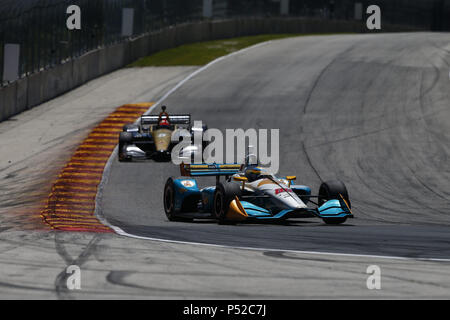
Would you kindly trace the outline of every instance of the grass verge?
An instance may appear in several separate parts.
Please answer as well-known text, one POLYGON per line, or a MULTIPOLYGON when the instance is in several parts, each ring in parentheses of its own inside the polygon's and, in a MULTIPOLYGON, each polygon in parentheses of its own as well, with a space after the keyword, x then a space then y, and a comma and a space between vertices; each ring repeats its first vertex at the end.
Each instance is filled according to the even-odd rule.
POLYGON ((158 52, 152 55, 140 59, 129 65, 129 67, 166 66, 197 66, 204 65, 220 57, 253 45, 267 41, 302 36, 308 36, 312 34, 265 34, 263 35, 251 36, 211 41, 183 45, 178 47, 158 52))

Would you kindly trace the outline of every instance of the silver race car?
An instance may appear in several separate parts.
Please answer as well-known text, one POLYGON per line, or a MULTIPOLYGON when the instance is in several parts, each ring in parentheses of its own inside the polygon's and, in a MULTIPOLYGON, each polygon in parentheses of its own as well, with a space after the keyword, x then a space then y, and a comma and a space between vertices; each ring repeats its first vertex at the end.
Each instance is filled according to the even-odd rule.
MULTIPOLYGON (((207 126, 196 127, 191 125, 191 117, 189 114, 179 115, 169 115, 166 111, 166 107, 162 106, 162 112, 158 115, 150 115, 142 116, 138 124, 129 124, 124 126, 119 138, 118 157, 120 162, 127 161, 152 159, 158 161, 169 161, 171 157, 172 148, 179 143, 184 138, 188 138, 193 137, 195 132, 202 134, 207 130, 207 126)), ((187 157, 193 158, 206 147, 207 143, 202 137, 201 146, 193 145, 184 149, 185 155, 188 153, 187 157)))

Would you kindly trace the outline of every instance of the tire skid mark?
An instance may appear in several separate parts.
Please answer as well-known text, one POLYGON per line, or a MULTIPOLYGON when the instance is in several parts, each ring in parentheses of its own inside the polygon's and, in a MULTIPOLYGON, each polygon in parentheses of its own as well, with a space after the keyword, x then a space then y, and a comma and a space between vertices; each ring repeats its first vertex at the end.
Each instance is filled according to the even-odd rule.
POLYGON ((92 232, 109 233, 113 231, 102 223, 94 216, 97 190, 102 178, 106 164, 117 144, 118 138, 123 126, 128 123, 133 122, 151 107, 152 103, 143 103, 125 105, 118 108, 92 130, 88 136, 75 152, 70 160, 61 171, 53 185, 40 215, 44 222, 54 230, 84 232, 92 232))
MULTIPOLYGON (((95 254, 97 247, 98 243, 102 240, 102 236, 98 234, 95 234, 88 244, 86 248, 77 258, 73 258, 69 253, 66 247, 61 233, 55 233, 55 239, 56 251, 64 261, 67 266, 72 265, 76 265, 82 267, 88 260, 91 255, 95 254)), ((73 292, 67 288, 67 280, 69 276, 69 275, 64 268, 58 275, 55 280, 55 290, 58 298, 66 300, 73 299, 73 292)), ((75 227, 72 231, 87 231, 82 228, 75 227)))
MULTIPOLYGON (((302 112, 304 116, 306 115, 312 98, 314 93, 320 82, 329 69, 342 57, 352 51, 356 46, 356 44, 353 44, 335 57, 322 69, 316 78, 313 84, 309 90, 305 101, 302 107, 302 112)), ((300 135, 302 138, 301 145, 302 143, 302 150, 306 158, 309 165, 322 183, 324 181, 317 168, 313 163, 310 156, 305 144, 304 131, 304 127, 303 123, 300 127, 300 135)))

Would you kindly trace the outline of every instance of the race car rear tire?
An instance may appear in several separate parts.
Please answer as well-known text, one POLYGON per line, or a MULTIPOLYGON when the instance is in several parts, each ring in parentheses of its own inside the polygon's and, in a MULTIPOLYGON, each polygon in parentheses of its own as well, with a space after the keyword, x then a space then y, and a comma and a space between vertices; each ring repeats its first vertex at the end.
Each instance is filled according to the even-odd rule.
POLYGON ((241 186, 237 183, 229 182, 221 183, 221 182, 217 184, 214 196, 213 213, 215 217, 219 223, 226 223, 226 215, 228 211, 230 203, 233 201, 236 196, 239 197, 241 196, 242 192, 241 186))
MULTIPOLYGON (((318 201, 319 207, 323 205, 326 201, 336 199, 341 201, 341 195, 347 203, 350 209, 351 207, 351 202, 350 202, 347 189, 344 183, 340 181, 328 181, 321 184, 319 191, 319 197, 318 201)), ((326 224, 335 225, 344 223, 347 219, 347 217, 341 217, 337 218, 323 218, 323 220, 326 224)))
POLYGON ((164 205, 164 209, 167 217, 169 221, 181 221, 188 222, 186 221, 191 221, 194 219, 184 218, 178 216, 176 215, 180 213, 175 209, 175 189, 174 180, 173 178, 169 178, 166 183, 164 190, 164 197, 163 201, 164 205))
POLYGON ((125 149, 131 142, 132 144, 133 137, 132 133, 126 132, 121 132, 119 137, 118 154, 118 158, 120 162, 124 162, 131 161, 131 157, 127 157, 125 154, 125 149))

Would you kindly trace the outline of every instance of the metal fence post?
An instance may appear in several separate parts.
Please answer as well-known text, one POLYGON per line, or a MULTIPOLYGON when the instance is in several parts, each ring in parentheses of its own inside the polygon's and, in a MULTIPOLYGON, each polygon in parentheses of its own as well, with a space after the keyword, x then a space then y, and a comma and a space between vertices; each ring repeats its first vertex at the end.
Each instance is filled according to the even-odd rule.
POLYGON ((4 49, 4 53, 3 76, 3 81, 9 81, 11 82, 17 80, 19 77, 19 72, 20 50, 20 44, 5 44, 4 49))
POLYGON ((363 18, 363 4, 358 2, 354 4, 354 19, 357 20, 362 20, 363 18))
POLYGON ((134 9, 132 8, 123 8, 122 15, 122 36, 127 37, 131 36, 133 35, 134 15, 134 9))
POLYGON ((280 0, 280 14, 283 15, 289 15, 290 0, 280 0))
POLYGON ((203 0, 203 17, 207 18, 211 18, 213 15, 213 0, 203 0))

